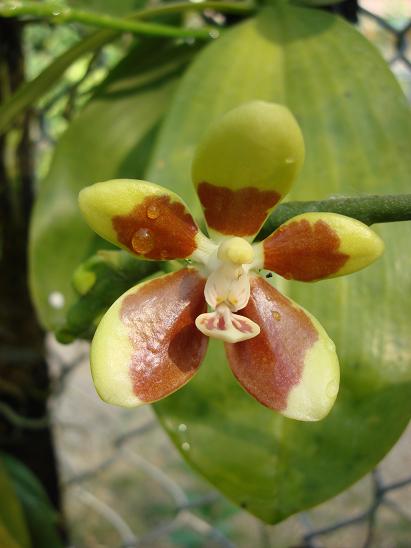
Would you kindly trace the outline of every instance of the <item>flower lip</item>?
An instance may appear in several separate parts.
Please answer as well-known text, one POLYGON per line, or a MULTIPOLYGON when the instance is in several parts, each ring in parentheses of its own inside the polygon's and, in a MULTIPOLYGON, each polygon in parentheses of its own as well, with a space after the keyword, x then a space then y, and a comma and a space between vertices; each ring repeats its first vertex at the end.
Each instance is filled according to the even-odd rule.
POLYGON ((214 311, 199 315, 196 320, 196 326, 203 333, 209 336, 233 343, 248 339, 257 336, 261 330, 258 325, 240 315, 233 314, 247 305, 250 295, 249 269, 254 260, 254 249, 244 238, 234 237, 225 240, 209 254, 206 266, 209 273, 204 291, 206 302, 214 311))

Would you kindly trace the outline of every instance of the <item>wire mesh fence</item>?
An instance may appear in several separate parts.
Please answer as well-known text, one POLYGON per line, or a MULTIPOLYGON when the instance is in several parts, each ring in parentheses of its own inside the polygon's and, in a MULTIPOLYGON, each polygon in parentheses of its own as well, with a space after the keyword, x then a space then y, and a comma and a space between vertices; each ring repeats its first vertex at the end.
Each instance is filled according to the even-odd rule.
MULTIPOLYGON (((88 371, 87 346, 82 345, 81 352, 66 362, 62 360, 61 348, 52 357, 56 390, 51 408, 58 449, 67 516, 73 535, 73 546, 123 548, 145 547, 166 548, 176 546, 232 547, 236 546, 322 548, 390 546, 407 546, 411 537, 411 514, 408 503, 411 486, 411 475, 407 475, 411 430, 406 434, 389 459, 358 484, 332 501, 292 518, 278 526, 268 526, 233 506, 186 467, 158 424, 149 408, 132 411, 111 408, 100 402, 94 393, 88 371), (381 533, 381 527, 390 529, 381 533)), ((77 344, 70 351, 79 351, 77 344)))

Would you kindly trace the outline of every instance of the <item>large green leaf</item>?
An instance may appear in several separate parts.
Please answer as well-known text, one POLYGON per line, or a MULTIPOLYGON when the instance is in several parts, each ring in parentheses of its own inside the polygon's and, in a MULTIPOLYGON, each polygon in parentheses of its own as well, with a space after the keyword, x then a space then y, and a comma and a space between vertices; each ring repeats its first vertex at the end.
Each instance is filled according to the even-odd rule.
POLYGON ((46 327, 55 329, 63 325, 66 312, 75 297, 70 281, 73 272, 80 262, 92 254, 96 247, 107 247, 87 226, 78 210, 77 195, 81 188, 100 180, 124 177, 138 178, 142 176, 157 128, 174 90, 176 80, 182 68, 193 53, 193 49, 187 46, 172 46, 156 41, 136 48, 109 77, 95 97, 69 127, 57 146, 50 170, 45 180, 41 183, 31 225, 30 250, 30 281, 33 298, 41 320, 46 327), (64 307, 52 306, 62 304, 61 294, 64 298, 64 307), (49 298, 58 294, 57 301, 49 298))
POLYGON ((4 464, 0 457, 0 546, 7 548, 14 546, 19 546, 25 548, 31 547, 31 545, 22 507, 18 498, 12 481, 4 464))
MULTIPOLYGON (((45 492, 41 484, 28 468, 17 460, 5 454, 1 454, 2 461, 13 484, 17 496, 23 510, 31 541, 19 544, 20 547, 31 546, 34 548, 40 547, 55 548, 62 548, 62 544, 57 530, 58 520, 58 515, 51 505, 45 492)), ((2 546, 1 541, 0 536, 0 546, 2 546)))
MULTIPOLYGON (((318 423, 301 423, 281 417, 260 406, 239 387, 226 366, 221 344, 214 342, 198 376, 180 391, 156 405, 156 410, 169 434, 188 462, 230 498, 267 522, 275 523, 291 514, 332 497, 369 471, 386 453, 398 438, 409 420, 411 409, 411 300, 410 227, 404 224, 376 227, 385 240, 387 249, 384 258, 370 268, 350 277, 313 284, 277 281, 278 287, 317 316, 336 343, 342 369, 342 387, 336 406, 328 418, 318 423)), ((184 198, 189 202, 195 198, 189 182, 190 163, 194 148, 209 124, 228 109, 250 99, 272 100, 288 105, 301 124, 306 141, 307 161, 291 198, 301 200, 324 198, 332 194, 399 193, 408 190, 411 159, 407 151, 411 136, 410 116, 406 101, 391 73, 373 46, 343 20, 317 10, 278 3, 278 7, 266 9, 254 20, 243 23, 203 50, 184 77, 163 127, 148 175, 150 180, 175 188, 185 182, 184 198)))

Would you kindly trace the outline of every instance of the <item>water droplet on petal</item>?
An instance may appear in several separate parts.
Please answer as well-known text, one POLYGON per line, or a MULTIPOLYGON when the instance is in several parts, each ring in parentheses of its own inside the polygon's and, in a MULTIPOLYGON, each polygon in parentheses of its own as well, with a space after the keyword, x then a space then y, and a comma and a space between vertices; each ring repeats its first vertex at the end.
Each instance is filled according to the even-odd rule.
POLYGON ((338 392, 339 387, 339 383, 335 380, 332 380, 327 384, 326 391, 327 396, 331 398, 334 398, 338 392))
POLYGON ((276 321, 280 321, 281 319, 281 314, 277 311, 273 311, 272 315, 273 317, 276 321))
POLYGON ((133 248, 136 253, 144 255, 148 253, 153 249, 155 244, 154 240, 154 236, 151 230, 147 228, 140 228, 134 233, 131 244, 133 248))
POLYGON ((185 451, 189 451, 191 448, 190 444, 188 442, 184 442, 183 444, 182 442, 181 448, 185 451))
POLYGON ((183 423, 181 423, 180 425, 179 423, 178 430, 181 432, 186 432, 187 430, 187 425, 183 423))
POLYGON ((146 213, 148 218, 153 220, 158 218, 160 214, 160 210, 158 206, 154 204, 148 205, 146 213))

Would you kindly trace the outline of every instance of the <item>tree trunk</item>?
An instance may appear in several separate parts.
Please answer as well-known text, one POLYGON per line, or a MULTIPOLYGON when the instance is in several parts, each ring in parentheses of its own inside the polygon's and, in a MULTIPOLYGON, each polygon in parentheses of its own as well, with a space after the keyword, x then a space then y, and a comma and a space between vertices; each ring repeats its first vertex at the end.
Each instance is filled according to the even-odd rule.
MULTIPOLYGON (((0 137, 0 406, 0 449, 21 460, 39 479, 56 509, 60 510, 60 498, 52 434, 47 422, 42 425, 40 419, 46 415, 49 390, 48 372, 44 349, 44 333, 37 321, 30 299, 27 283, 28 270, 27 265, 28 227, 33 201, 33 148, 30 136, 30 113, 26 113, 6 134, 0 137)), ((22 44, 22 26, 18 20, 0 18, 0 100, 2 101, 24 81, 24 58, 22 44)))

